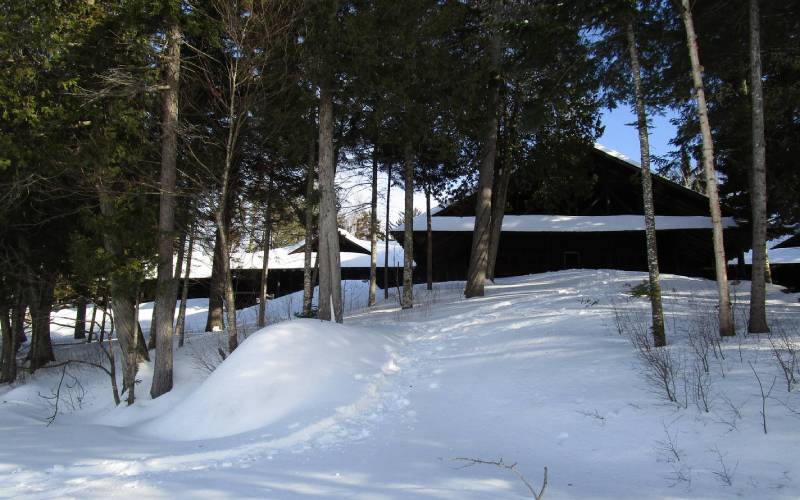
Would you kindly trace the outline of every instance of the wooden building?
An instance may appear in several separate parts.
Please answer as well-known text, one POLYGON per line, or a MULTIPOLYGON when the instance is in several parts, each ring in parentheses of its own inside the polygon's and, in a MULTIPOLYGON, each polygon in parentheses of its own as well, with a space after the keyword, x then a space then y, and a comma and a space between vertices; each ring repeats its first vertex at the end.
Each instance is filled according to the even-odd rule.
MULTIPOLYGON (((294 245, 270 250, 267 280, 267 290, 269 295, 276 297, 303 290, 304 258, 305 243, 301 241, 294 245)), ((263 251, 253 251, 235 250, 231 256, 231 270, 237 309, 256 304, 259 295, 263 257, 263 251)), ((370 268, 370 242, 358 239, 348 232, 340 229, 340 251, 342 280, 369 280, 370 268)), ((213 264, 212 249, 196 249, 193 255, 189 286, 189 298, 209 298, 211 275, 213 264)), ((403 248, 391 239, 389 245, 389 261, 388 286, 394 287, 402 282, 403 248)), ((377 283, 380 288, 386 286, 383 269, 385 250, 384 242, 379 242, 377 283)), ((155 278, 145 282, 144 300, 153 300, 155 289, 155 278)), ((316 258, 317 241, 312 241, 312 266, 316 258)))
MULTIPOLYGON (((511 178, 500 239, 495 272, 496 277, 521 275, 572 268, 639 270, 647 269, 640 167, 619 153, 598 146, 588 151, 580 167, 573 169, 573 183, 583 190, 560 197, 569 201, 555 208, 538 195, 542 188, 515 173, 511 178)), ((707 197, 661 176, 653 175, 653 185, 659 261, 661 272, 693 276, 714 277, 714 267, 710 217, 707 197)), ((432 215, 433 281, 465 280, 467 272, 474 224, 475 194, 455 201, 432 215)), ((426 275, 426 218, 424 214, 414 219, 414 259, 417 264, 415 279, 422 282, 426 275)), ((724 213, 726 255, 736 256, 749 245, 749 236, 729 214, 724 213)), ((401 243, 403 227, 392 232, 401 243)))

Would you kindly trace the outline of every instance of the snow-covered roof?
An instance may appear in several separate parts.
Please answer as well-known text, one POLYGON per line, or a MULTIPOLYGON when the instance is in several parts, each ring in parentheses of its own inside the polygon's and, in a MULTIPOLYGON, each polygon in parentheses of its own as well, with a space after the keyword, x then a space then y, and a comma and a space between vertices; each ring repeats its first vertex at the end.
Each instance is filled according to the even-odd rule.
MULTIPOLYGON (((269 269, 273 270, 282 269, 304 269, 304 253, 291 253, 304 244, 304 240, 299 242, 285 247, 271 249, 269 255, 269 269)), ((196 279, 207 278, 211 276, 213 261, 212 249, 200 249, 196 248, 193 253, 190 277, 196 279)), ((263 261, 263 251, 259 250, 252 252, 238 250, 231 253, 231 269, 235 270, 252 269, 261 269, 263 261)), ((341 266, 345 268, 370 268, 370 253, 340 252, 341 266)), ((389 239, 389 267, 403 267, 404 249, 396 241, 389 239)), ((385 242, 379 240, 377 255, 378 267, 384 266, 385 242)), ((344 230, 340 230, 350 239, 357 244, 365 247, 369 252, 370 246, 369 241, 359 239, 344 230)), ((312 263, 316 258, 316 252, 312 252, 312 263)))
POLYGON ((619 159, 639 168, 641 168, 640 163, 635 161, 626 155, 622 153, 612 149, 606 147, 599 143, 595 143, 594 148, 603 152, 609 155, 619 159))
MULTIPOLYGON (((640 215, 584 216, 549 215, 504 215, 502 231, 509 232, 600 232, 645 231, 644 216, 640 215)), ((698 216, 656 216, 656 230, 705 229, 712 229, 710 217, 698 216)), ((475 217, 432 216, 432 230, 450 232, 468 232, 474 229, 475 217)), ((425 214, 413 218, 414 231, 425 231, 427 222, 425 214)), ((725 228, 738 227, 733 217, 725 217, 722 222, 725 228)), ((395 230, 402 231, 403 225, 395 230)))
MULTIPOLYGON (((800 247, 777 247, 782 243, 792 237, 792 235, 785 235, 767 242, 768 254, 768 258, 770 265, 775 264, 800 264, 800 247)), ((752 251, 749 251, 744 254, 745 265, 752 265, 752 251)), ((729 264, 733 265, 737 263, 737 258, 729 259, 729 264)))

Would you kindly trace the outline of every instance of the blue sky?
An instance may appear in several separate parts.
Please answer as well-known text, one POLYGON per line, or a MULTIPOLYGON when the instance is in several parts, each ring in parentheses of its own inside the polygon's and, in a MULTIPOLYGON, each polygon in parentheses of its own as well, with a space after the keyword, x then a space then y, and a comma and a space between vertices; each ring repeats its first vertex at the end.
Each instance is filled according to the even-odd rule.
MULTIPOLYGON (((604 112, 601 118, 602 123, 605 127, 605 131, 598 141, 601 145, 620 152, 638 162, 640 157, 638 133, 634 125, 635 117, 630 107, 622 106, 613 110, 604 112)), ((668 113, 667 115, 651 115, 650 144, 651 154, 662 156, 674 149, 668 142, 674 136, 675 128, 669 121, 672 115, 668 113)))

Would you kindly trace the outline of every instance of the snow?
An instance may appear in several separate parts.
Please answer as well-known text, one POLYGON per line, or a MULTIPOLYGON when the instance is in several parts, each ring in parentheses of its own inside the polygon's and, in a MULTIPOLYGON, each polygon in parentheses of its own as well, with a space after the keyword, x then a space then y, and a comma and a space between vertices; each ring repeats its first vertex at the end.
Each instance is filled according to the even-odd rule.
MULTIPOLYGON (((771 265, 776 264, 800 264, 800 247, 774 248, 778 245, 793 236, 790 234, 769 241, 767 242, 768 254, 768 258, 771 265)), ((752 251, 749 251, 744 254, 745 265, 752 265, 752 251)), ((735 265, 739 261, 735 258, 728 261, 730 265, 735 265)))
MULTIPOLYGON (((53 410, 39 394, 49 395, 60 379, 60 369, 42 370, 11 387, 0 387, 0 419, 4 428, 0 459, 0 497, 50 498, 183 497, 312 499, 317 498, 391 499, 396 498, 479 499, 527 498, 525 485, 510 473, 491 466, 464 467, 457 456, 514 463, 533 485, 540 484, 543 467, 549 467, 549 484, 544 498, 574 499, 725 498, 793 499, 800 497, 800 464, 797 460, 800 387, 788 392, 766 338, 741 335, 721 342, 723 357, 711 357, 711 412, 705 413, 690 401, 686 408, 665 401, 646 380, 630 342, 615 330, 615 312, 646 321, 650 310, 646 299, 631 297, 630 288, 646 280, 646 273, 603 270, 573 270, 497 280, 482 298, 463 299, 463 283, 437 283, 432 293, 416 286, 414 310, 400 310, 395 297, 371 310, 352 310, 342 327, 313 320, 286 320, 251 335, 210 374, 198 365, 219 346, 219 335, 195 334, 175 355, 175 390, 153 401, 148 398, 152 365, 142 363, 135 406, 114 408, 106 375, 86 367, 69 372, 81 380, 84 395, 72 388, 60 414, 49 428, 43 421, 53 410), (769 434, 763 434, 760 391, 748 361, 768 388, 775 376, 776 384, 767 404, 769 434), (723 467, 729 469, 730 486, 723 479, 723 467)), ((694 363, 686 334, 695 321, 713 318, 717 286, 711 280, 665 275, 662 281, 670 350, 685 367, 694 363)), ((767 305, 773 324, 798 337, 799 296, 769 284, 767 305)), ((732 295, 739 332, 746 321, 749 282, 733 284, 732 295)), ((86 346, 56 346, 60 360, 86 346)))
POLYGON ((361 402, 362 395, 370 395, 391 363, 390 353, 394 343, 391 336, 377 335, 369 329, 304 319, 276 324, 254 333, 190 395, 161 416, 147 423, 143 428, 144 433, 166 439, 194 440, 229 436, 268 427, 272 435, 283 444, 298 441, 313 431, 317 432, 336 419, 320 413, 321 408, 333 410, 338 414, 351 415, 367 404, 361 402))
MULTIPOLYGON (((629 231, 645 231, 644 215, 584 216, 550 215, 505 215, 503 219, 502 231, 509 232, 606 232, 629 231)), ((707 229, 712 229, 710 217, 698 216, 656 216, 656 230, 707 229)), ((470 232, 474 230, 475 217, 432 216, 432 230, 437 231, 462 232, 470 232)), ((426 230, 426 217, 424 214, 411 220, 416 232, 426 230)), ((738 227, 733 217, 723 217, 723 225, 726 228, 738 227)), ((400 226, 396 231, 400 231, 404 228, 400 226)))

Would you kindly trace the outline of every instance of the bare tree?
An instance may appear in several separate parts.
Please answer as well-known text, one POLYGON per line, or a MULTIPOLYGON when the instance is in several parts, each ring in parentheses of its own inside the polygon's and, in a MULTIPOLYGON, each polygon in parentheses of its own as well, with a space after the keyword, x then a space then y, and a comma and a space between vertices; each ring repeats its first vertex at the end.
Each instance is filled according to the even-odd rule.
POLYGON ((269 258, 271 241, 272 217, 270 206, 270 202, 272 194, 273 179, 270 178, 267 190, 267 200, 265 206, 263 235, 262 240, 262 246, 263 254, 260 285, 259 288, 259 301, 257 321, 257 326, 263 328, 267 323, 266 308, 268 295, 267 282, 269 267, 269 258))
POLYGON ((702 75, 702 68, 699 58, 697 38, 694 28, 690 5, 690 0, 681 0, 681 13, 687 36, 687 43, 692 69, 692 76, 703 145, 703 165, 706 183, 706 193, 708 197, 712 222, 715 265, 719 299, 719 327, 721 336, 730 336, 735 335, 735 327, 732 314, 727 274, 727 263, 725 255, 722 219, 714 160, 714 152, 702 75))
POLYGON ((656 234, 655 215, 650 167, 650 154, 647 118, 641 81, 641 73, 639 59, 639 53, 636 42, 633 25, 633 21, 629 19, 626 25, 626 34, 631 63, 631 68, 634 85, 635 105, 639 137, 641 164, 641 176, 646 238, 646 245, 649 279, 649 297, 651 305, 652 329, 655 347, 662 347, 667 344, 665 332, 661 291, 659 279, 659 269, 656 234))
POLYGON ((175 328, 178 339, 178 346, 183 348, 185 337, 185 324, 188 295, 188 291, 191 274, 192 257, 196 231, 194 222, 189 226, 188 247, 186 257, 185 272, 182 286, 180 306, 175 328))

